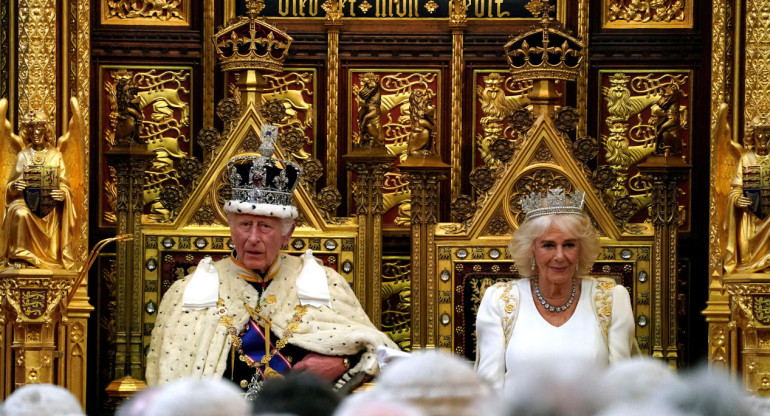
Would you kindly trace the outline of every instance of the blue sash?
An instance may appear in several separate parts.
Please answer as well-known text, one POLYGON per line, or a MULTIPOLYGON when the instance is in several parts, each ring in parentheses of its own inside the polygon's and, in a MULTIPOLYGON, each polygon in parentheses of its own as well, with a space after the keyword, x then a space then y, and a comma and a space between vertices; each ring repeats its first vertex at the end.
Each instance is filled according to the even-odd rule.
MULTIPOLYGON (((250 364, 256 363, 259 364, 266 353, 265 342, 265 337, 263 329, 252 319, 250 319, 247 326, 245 333, 241 336, 242 340, 242 349, 250 364)), ((292 368, 292 366, 288 359, 277 350, 269 361, 269 367, 281 374, 292 368)), ((261 365, 257 365, 257 371, 263 376, 263 369, 261 365)), ((275 348, 272 342, 270 344, 271 352, 275 348)))

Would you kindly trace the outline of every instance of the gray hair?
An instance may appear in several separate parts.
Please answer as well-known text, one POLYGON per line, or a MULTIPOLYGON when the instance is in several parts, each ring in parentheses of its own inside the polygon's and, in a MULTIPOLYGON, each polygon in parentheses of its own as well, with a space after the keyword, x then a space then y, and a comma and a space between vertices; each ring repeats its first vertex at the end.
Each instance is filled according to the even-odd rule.
POLYGON ((249 416, 251 411, 250 406, 244 397, 241 390, 231 383, 221 379, 181 379, 161 387, 147 408, 144 415, 149 416, 217 416, 221 415, 236 416, 249 416))
POLYGON ((406 402, 419 408, 429 416, 478 416, 490 414, 490 406, 494 403, 491 387, 478 376, 469 362, 459 357, 440 351, 427 351, 414 354, 408 358, 399 359, 389 365, 383 370, 373 391, 383 400, 406 402))
POLYGON ((83 410, 80 403, 74 395, 66 389, 62 387, 50 384, 27 384, 14 391, 6 400, 3 407, 5 414, 17 416, 50 416, 73 415, 84 415, 83 410))
POLYGON ((561 360, 544 359, 532 360, 514 359, 516 372, 506 379, 502 395, 505 402, 505 410, 502 414, 506 416, 555 416, 559 415, 582 416, 593 416, 603 406, 605 398, 603 392, 596 389, 600 367, 594 363, 575 361, 568 364, 561 360), (542 394, 545 390, 549 394, 542 394))
POLYGON ((708 368, 704 367, 688 374, 681 378, 681 382, 668 385, 660 385, 651 399, 655 403, 659 403, 672 409, 701 416, 747 416, 754 415, 753 410, 746 398, 746 394, 739 385, 732 380, 728 374, 721 371, 717 368, 708 368))
POLYGON ((648 400, 651 395, 658 386, 664 386, 673 385, 680 382, 675 373, 661 360, 646 356, 637 356, 618 362, 609 367, 602 377, 601 382, 602 389, 610 401, 617 404, 648 400))
POLYGON ((576 274, 581 276, 589 273, 599 253, 600 247, 598 233, 586 214, 553 214, 536 217, 530 220, 525 220, 515 232, 509 243, 509 250, 520 275, 527 277, 533 277, 537 275, 537 270, 531 270, 530 264, 534 259, 534 241, 544 234, 552 225, 577 239, 579 248, 578 268, 576 274))

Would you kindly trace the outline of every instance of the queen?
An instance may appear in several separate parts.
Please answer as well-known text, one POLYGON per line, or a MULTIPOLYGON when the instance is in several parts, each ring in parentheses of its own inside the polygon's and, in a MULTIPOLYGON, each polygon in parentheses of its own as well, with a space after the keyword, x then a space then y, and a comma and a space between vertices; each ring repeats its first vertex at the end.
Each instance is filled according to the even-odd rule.
POLYGON ((526 215, 525 220, 514 234, 509 246, 514 261, 524 278, 495 284, 487 289, 481 301, 476 321, 477 341, 477 372, 500 390, 515 373, 517 366, 532 360, 605 366, 629 357, 635 346, 633 314, 628 290, 608 279, 597 279, 588 274, 599 252, 599 237, 588 216, 583 213, 584 193, 577 190, 570 195, 562 189, 548 190, 546 198, 535 192, 522 200, 522 207, 526 215))
POLYGON ((22 120, 21 138, 25 145, 18 154, 5 189, 5 211, 2 238, 0 238, 0 266, 11 265, 18 268, 31 267, 50 269, 71 269, 74 264, 74 253, 70 246, 64 243, 70 240, 77 217, 73 203, 73 197, 68 178, 66 166, 61 152, 51 143, 52 131, 47 115, 42 111, 32 112, 22 120))

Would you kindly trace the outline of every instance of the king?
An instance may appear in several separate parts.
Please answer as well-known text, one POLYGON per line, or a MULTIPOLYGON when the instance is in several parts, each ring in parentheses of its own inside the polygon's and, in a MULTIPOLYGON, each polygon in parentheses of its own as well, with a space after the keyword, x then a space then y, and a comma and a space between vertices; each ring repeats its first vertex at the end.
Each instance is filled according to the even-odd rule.
POLYGON ((231 199, 225 202, 234 249, 228 258, 215 262, 208 258, 201 261, 194 273, 174 283, 162 299, 149 350, 146 378, 149 385, 158 385, 183 377, 224 377, 247 389, 247 397, 255 397, 265 379, 291 371, 308 371, 334 383, 338 390, 348 390, 379 372, 375 350, 380 346, 396 347, 394 343, 371 323, 345 279, 332 269, 325 267, 308 251, 300 257, 282 254, 279 249, 289 243, 298 213, 291 196, 301 177, 301 168, 294 162, 272 158, 273 146, 267 129, 263 128, 261 153, 235 156, 227 165, 227 176, 232 188, 231 199))

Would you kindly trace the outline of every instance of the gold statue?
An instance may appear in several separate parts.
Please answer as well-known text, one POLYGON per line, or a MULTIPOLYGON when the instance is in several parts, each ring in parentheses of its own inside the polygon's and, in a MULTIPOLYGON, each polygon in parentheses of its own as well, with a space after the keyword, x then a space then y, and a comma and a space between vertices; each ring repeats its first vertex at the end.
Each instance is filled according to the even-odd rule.
POLYGON ((71 101, 72 116, 68 132, 57 141, 55 146, 51 141, 54 136, 53 125, 44 111, 31 111, 21 122, 20 137, 14 134, 6 117, 8 103, 5 98, 0 101, 0 184, 5 184, 5 197, 0 203, 0 212, 4 212, 0 242, 0 268, 11 266, 19 268, 30 267, 52 269, 73 269, 78 261, 79 237, 77 207, 84 206, 85 192, 82 176, 77 170, 82 168, 84 162, 83 143, 81 135, 82 122, 77 101, 74 97, 71 101), (67 169, 72 167, 76 171, 74 187, 67 169))
POLYGON ((665 87, 662 95, 658 101, 651 106, 651 115, 648 123, 654 126, 656 139, 656 146, 654 154, 661 156, 667 155, 676 156, 681 156, 682 152, 682 141, 678 134, 679 130, 686 126, 686 113, 684 114, 684 108, 680 108, 679 100, 682 94, 678 85, 674 81, 665 87))
POLYGON ((436 154, 435 147, 436 125, 436 107, 432 104, 433 92, 427 89, 414 89, 411 93, 409 100, 410 106, 409 106, 411 126, 411 132, 409 138, 407 151, 408 155, 431 156, 436 154))
POLYGON ((361 86, 356 96, 356 100, 358 104, 358 122, 360 138, 359 141, 359 147, 364 148, 384 147, 384 140, 382 136, 382 126, 380 118, 381 114, 381 95, 379 77, 373 73, 367 73, 360 76, 361 86))
POLYGON ((734 272, 749 273, 763 270, 770 267, 770 126, 763 121, 755 125, 753 132, 744 142, 745 147, 733 142, 727 121, 725 105, 720 114, 718 153, 716 162, 718 171, 716 189, 718 212, 717 217, 722 225, 721 244, 724 270, 727 275, 734 272))

